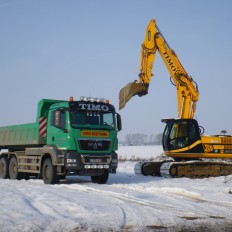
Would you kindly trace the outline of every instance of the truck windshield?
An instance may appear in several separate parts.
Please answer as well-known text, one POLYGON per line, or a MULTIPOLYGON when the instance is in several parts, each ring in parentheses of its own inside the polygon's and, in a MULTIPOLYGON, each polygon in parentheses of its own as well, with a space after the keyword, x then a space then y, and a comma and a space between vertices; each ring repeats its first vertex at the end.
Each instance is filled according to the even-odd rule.
POLYGON ((111 112, 93 111, 89 111, 78 110, 74 111, 71 111, 70 114, 70 122, 72 127, 75 128, 86 128, 103 129, 112 130, 110 129, 115 129, 115 125, 114 114, 111 112))

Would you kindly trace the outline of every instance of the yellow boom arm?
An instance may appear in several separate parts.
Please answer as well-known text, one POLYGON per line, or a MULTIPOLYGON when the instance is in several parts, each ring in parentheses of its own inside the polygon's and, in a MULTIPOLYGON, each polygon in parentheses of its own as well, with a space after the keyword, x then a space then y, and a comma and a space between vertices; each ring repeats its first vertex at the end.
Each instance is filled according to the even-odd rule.
POLYGON ((198 100, 199 94, 198 90, 197 85, 193 80, 187 73, 180 62, 174 51, 169 46, 156 24, 156 20, 152 19, 147 28, 146 33, 142 47, 141 53, 140 64, 139 83, 135 83, 137 82, 127 84, 124 88, 121 89, 119 96, 119 109, 124 108, 126 103, 130 100, 132 96, 137 95, 142 96, 148 93, 149 86, 151 77, 153 76, 152 71, 155 57, 157 49, 171 76, 173 83, 176 87, 177 94, 178 110, 178 118, 193 118, 195 112, 196 104, 198 100))

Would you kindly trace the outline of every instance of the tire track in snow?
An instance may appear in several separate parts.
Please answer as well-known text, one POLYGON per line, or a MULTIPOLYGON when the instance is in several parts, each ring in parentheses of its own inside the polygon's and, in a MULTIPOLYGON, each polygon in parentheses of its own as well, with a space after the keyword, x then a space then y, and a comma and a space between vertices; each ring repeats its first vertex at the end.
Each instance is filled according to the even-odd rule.
POLYGON ((178 210, 174 207, 170 205, 165 205, 161 203, 155 203, 151 201, 145 200, 141 200, 135 197, 128 195, 130 194, 117 193, 110 191, 101 190, 87 186, 79 185, 59 185, 59 187, 71 189, 72 190, 76 190, 88 193, 93 193, 110 200, 111 201, 113 200, 114 204, 119 208, 122 213, 121 229, 127 229, 132 227, 135 228, 135 224, 139 229, 139 227, 143 228, 145 224, 146 225, 154 224, 155 223, 159 225, 169 225, 175 221, 181 221, 180 215, 183 213, 183 209, 179 208, 178 210), (177 219, 173 220, 173 216, 169 214, 174 214, 177 219), (170 207, 172 208, 172 212, 169 211, 170 207))
POLYGON ((70 185, 66 185, 65 187, 70 189, 74 189, 85 192, 93 192, 102 196, 103 195, 111 198, 120 200, 124 202, 128 203, 128 202, 145 206, 160 211, 168 210, 172 209, 173 210, 173 214, 177 214, 177 212, 183 213, 183 209, 182 207, 174 206, 167 204, 155 202, 155 203, 152 201, 139 199, 126 193, 126 194, 116 192, 101 190, 89 187, 90 186, 83 186, 77 185, 79 186, 70 185))
MULTIPOLYGON (((173 217, 171 215, 175 215, 176 217, 181 218, 191 216, 196 216, 200 218, 205 218, 220 217, 220 212, 215 211, 214 206, 218 207, 220 205, 222 213, 226 212, 231 211, 230 215, 232 216, 231 207, 232 204, 228 204, 227 202, 220 202, 211 200, 192 198, 191 195, 184 198, 184 201, 188 204, 189 201, 192 205, 193 201, 197 204, 197 208, 194 208, 194 212, 190 212, 191 208, 187 207, 183 208, 183 199, 177 199, 182 202, 182 206, 178 206, 178 204, 172 205, 167 203, 161 202, 160 203, 139 198, 139 199, 126 193, 121 193, 103 190, 98 189, 87 186, 79 185, 66 185, 65 188, 76 189, 85 192, 92 192, 116 200, 116 199, 126 203, 128 206, 128 201, 133 205, 131 207, 134 209, 136 205, 141 205, 145 207, 156 211, 161 215, 165 214, 167 218, 170 214, 170 221, 173 217), (201 210, 206 207, 211 207, 208 211, 201 210)), ((153 192, 147 191, 143 191, 136 189, 129 188, 128 190, 133 190, 151 194, 153 192)), ((183 198, 183 196, 178 196, 178 198, 183 198)), ((140 212, 142 207, 139 207, 140 212)), ((172 199, 176 201, 178 200, 172 199)), ((146 209, 145 212, 146 214, 146 209)))

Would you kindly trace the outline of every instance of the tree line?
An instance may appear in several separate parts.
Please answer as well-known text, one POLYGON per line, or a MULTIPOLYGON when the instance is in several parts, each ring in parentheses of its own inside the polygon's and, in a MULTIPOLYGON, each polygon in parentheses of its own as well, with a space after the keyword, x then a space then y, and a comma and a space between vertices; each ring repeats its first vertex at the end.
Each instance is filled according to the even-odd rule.
POLYGON ((162 143, 162 137, 163 133, 160 133, 155 135, 153 134, 149 135, 141 133, 133 133, 131 134, 127 134, 125 137, 124 145, 133 146, 150 145, 161 145, 162 143))

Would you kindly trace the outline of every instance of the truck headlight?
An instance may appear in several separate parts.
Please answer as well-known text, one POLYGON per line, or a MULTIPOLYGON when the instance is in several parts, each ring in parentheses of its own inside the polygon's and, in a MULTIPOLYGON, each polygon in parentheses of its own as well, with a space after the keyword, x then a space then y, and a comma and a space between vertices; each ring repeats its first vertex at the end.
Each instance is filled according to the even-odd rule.
POLYGON ((67 159, 67 163, 76 163, 76 159, 67 159))

